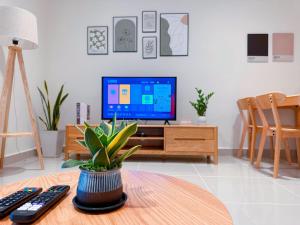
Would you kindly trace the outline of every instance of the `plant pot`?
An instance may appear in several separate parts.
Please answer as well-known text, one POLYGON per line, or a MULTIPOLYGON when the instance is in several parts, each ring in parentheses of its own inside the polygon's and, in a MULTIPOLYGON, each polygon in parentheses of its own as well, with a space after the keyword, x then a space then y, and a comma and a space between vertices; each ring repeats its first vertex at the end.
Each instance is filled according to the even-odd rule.
POLYGON ((117 202, 122 198, 123 188, 121 174, 120 169, 109 170, 111 171, 101 172, 93 172, 85 170, 81 170, 80 176, 78 181, 77 192, 77 199, 80 204, 88 206, 103 206, 113 204, 117 202))
POLYGON ((199 116, 197 120, 197 123, 200 124, 206 124, 207 120, 206 116, 199 116))
POLYGON ((63 150, 64 136, 65 133, 64 130, 60 130, 56 131, 41 131, 40 133, 41 141, 43 156, 46 157, 59 157, 62 153, 63 150))

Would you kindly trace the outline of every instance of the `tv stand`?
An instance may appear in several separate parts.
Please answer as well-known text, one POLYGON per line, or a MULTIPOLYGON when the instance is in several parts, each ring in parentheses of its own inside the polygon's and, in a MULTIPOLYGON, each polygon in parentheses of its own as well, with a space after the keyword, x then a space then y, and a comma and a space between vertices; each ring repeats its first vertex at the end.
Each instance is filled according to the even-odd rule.
MULTIPOLYGON (((135 145, 140 145, 143 147, 133 155, 135 156, 148 157, 158 157, 162 158, 171 157, 186 157, 213 156, 213 160, 216 164, 218 161, 218 127, 211 125, 138 125, 138 130, 136 134, 130 137, 125 147, 120 152, 121 154, 135 145)), ((78 144, 76 140, 83 139, 83 136, 74 125, 66 125, 66 142, 64 150, 65 159, 69 159, 69 154, 76 154, 79 158, 80 154, 90 154, 87 150, 78 144)), ((83 128, 83 124, 78 126, 83 128)), ((93 127, 98 126, 95 123, 93 127)))
POLYGON ((170 120, 165 120, 164 123, 164 125, 171 125, 169 121, 170 120))

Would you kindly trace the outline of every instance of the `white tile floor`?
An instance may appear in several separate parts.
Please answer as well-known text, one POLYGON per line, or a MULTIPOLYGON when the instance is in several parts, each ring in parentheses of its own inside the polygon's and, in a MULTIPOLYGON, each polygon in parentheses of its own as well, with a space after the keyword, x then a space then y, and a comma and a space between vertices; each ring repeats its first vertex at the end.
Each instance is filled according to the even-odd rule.
MULTIPOLYGON (((235 225, 293 225, 300 224, 300 170, 294 165, 290 166, 282 163, 280 170, 281 177, 276 180, 272 178, 272 164, 267 162, 262 163, 262 170, 257 170, 250 165, 246 159, 237 159, 229 155, 221 155, 219 164, 217 165, 200 162, 166 161, 130 161, 125 163, 124 167, 128 169, 150 171, 165 174, 189 181, 211 192, 221 200, 226 206, 232 215, 235 225)), ((0 172, 0 185, 32 177, 55 172, 62 171, 60 167, 62 162, 61 158, 55 159, 46 159, 45 162, 46 171, 39 170, 36 158, 29 158, 14 164, 6 165, 4 170, 0 172)))

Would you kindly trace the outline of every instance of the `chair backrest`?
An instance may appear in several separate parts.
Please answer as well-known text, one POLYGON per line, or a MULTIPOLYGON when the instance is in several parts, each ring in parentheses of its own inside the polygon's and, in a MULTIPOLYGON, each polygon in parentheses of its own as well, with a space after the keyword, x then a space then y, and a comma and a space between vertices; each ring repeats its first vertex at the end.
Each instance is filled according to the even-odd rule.
POLYGON ((286 96, 286 95, 282 93, 275 92, 273 93, 269 93, 262 95, 256 97, 257 106, 258 112, 262 121, 264 127, 269 127, 269 124, 264 111, 267 110, 272 110, 272 113, 276 127, 281 127, 281 122, 278 110, 278 105, 279 105, 285 100, 286 96))
POLYGON ((240 113, 242 119, 244 123, 248 126, 251 124, 255 126, 256 126, 256 120, 254 111, 255 105, 255 98, 251 97, 246 97, 248 98, 243 98, 238 100, 237 103, 240 113), (249 113, 250 118, 248 119, 247 120, 247 115, 245 115, 245 112, 249 113))

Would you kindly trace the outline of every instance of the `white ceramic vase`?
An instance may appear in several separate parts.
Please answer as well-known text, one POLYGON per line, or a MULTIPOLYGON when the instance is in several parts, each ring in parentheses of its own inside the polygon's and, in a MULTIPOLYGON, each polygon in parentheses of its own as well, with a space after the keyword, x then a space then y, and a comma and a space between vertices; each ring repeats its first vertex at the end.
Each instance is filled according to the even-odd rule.
POLYGON ((197 120, 197 123, 200 124, 206 124, 207 120, 206 116, 199 116, 197 120))
POLYGON ((41 142, 43 155, 45 157, 58 157, 62 154, 63 150, 64 138, 65 130, 51 131, 42 130, 44 131, 40 131, 41 142))

